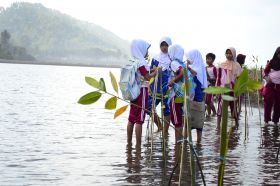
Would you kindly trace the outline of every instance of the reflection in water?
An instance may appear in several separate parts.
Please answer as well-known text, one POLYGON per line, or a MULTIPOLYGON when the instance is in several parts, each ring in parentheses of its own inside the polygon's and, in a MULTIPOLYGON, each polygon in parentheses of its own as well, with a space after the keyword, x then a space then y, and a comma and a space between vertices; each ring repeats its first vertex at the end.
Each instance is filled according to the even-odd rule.
POLYGON ((126 150, 127 158, 127 169, 128 177, 126 178, 127 182, 132 183, 141 183, 141 177, 140 173, 141 169, 141 147, 136 147, 134 150, 131 145, 127 145, 127 152, 126 150))
POLYGON ((262 180, 262 184, 265 185, 280 184, 280 170, 279 172, 280 166, 276 158, 277 149, 279 146, 279 130, 278 126, 266 126, 262 128, 262 138, 263 136, 262 143, 260 149, 262 150, 260 156, 260 161, 262 161, 262 165, 260 171, 261 175, 265 174, 266 175, 262 180))

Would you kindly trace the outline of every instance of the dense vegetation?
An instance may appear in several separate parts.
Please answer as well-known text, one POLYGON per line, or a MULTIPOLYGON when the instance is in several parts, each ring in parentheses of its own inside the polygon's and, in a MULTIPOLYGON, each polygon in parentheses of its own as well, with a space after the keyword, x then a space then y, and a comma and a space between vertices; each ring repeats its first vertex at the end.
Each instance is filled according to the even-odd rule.
POLYGON ((61 13, 55 10, 49 9, 40 4, 22 3, 14 3, 11 7, 0 10, 0 31, 6 30, 10 33, 11 37, 10 41, 13 45, 25 47, 27 51, 39 61, 65 61, 65 63, 70 63, 77 62, 89 64, 93 64, 97 63, 105 65, 109 65, 114 61, 114 65, 124 63, 128 56, 128 42, 121 39, 112 33, 104 29, 97 25, 77 20, 67 15, 61 13))
POLYGON ((26 60, 31 61, 35 60, 34 57, 28 54, 27 53, 25 48, 24 47, 14 46, 9 42, 11 37, 10 33, 6 30, 5 29, 2 33, 1 31, 0 51, 0 58, 4 59, 13 60, 26 60))

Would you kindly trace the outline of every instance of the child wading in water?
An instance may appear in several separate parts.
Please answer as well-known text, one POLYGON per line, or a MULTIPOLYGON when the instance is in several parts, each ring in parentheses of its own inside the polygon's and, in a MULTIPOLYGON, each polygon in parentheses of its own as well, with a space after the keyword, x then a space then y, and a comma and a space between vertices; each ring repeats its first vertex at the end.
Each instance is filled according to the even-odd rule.
POLYGON ((136 80, 134 81, 137 81, 141 83, 141 87, 140 94, 134 101, 131 101, 130 109, 127 128, 127 141, 128 145, 132 145, 132 139, 134 126, 135 124, 136 141, 136 145, 137 147, 141 147, 142 125, 144 123, 147 106, 148 96, 148 92, 149 80, 156 75, 157 71, 156 69, 153 73, 149 74, 149 67, 145 59, 148 55, 148 50, 150 46, 146 41, 142 40, 133 40, 131 43, 131 53, 133 60, 137 62, 137 68, 138 66, 136 80))
POLYGON ((272 107, 273 109, 272 121, 276 124, 279 122, 280 114, 280 47, 278 47, 275 52, 272 59, 269 62, 264 70, 264 79, 266 80, 266 84, 263 91, 264 101, 264 121, 267 125, 270 120, 271 122, 271 117, 272 107))
MULTIPOLYGON (((176 141, 182 137, 183 117, 183 103, 177 103, 175 102, 176 98, 180 97, 184 97, 184 92, 181 87, 184 81, 184 67, 183 69, 184 62, 183 64, 184 49, 179 45, 173 45, 169 47, 168 53, 171 60, 171 62, 170 66, 172 74, 168 83, 169 86, 171 87, 170 92, 170 97, 169 99, 171 120, 176 129, 175 131, 175 135, 176 141)), ((192 80, 192 78, 190 72, 188 72, 189 79, 192 80)), ((194 86, 192 83, 191 87, 193 88, 194 86)), ((191 98, 194 95, 190 95, 191 98)), ((192 89, 191 92, 193 92, 192 89)))
MULTIPOLYGON (((217 70, 215 66, 213 64, 215 60, 216 57, 215 54, 211 53, 208 53, 206 56, 206 62, 208 66, 206 67, 206 71, 207 75, 208 85, 209 87, 212 86, 214 87, 216 83, 217 75, 217 70)), ((205 103, 207 106, 207 117, 210 117, 212 110, 212 116, 216 116, 216 110, 214 104, 214 98, 213 94, 206 94, 205 99, 205 103)))
POLYGON ((197 133, 197 143, 200 143, 202 138, 202 132, 204 123, 205 113, 204 93, 203 90, 208 87, 206 69, 201 53, 196 49, 188 52, 186 56, 187 56, 187 60, 190 65, 190 67, 191 71, 195 71, 196 73, 193 78, 195 85, 195 93, 194 98, 192 102, 190 102, 190 107, 195 105, 195 106, 201 108, 197 110, 201 111, 199 112, 194 112, 192 107, 190 110, 191 114, 193 114, 194 119, 202 118, 201 120, 197 120, 195 121, 197 122, 192 124, 192 129, 196 129, 197 133))
MULTIPOLYGON (((228 86, 227 87, 231 89, 235 88, 234 87, 234 84, 237 78, 240 74, 242 70, 240 66, 236 61, 236 51, 235 49, 231 47, 226 50, 225 54, 226 58, 226 62, 221 63, 218 69, 217 80, 216 85, 222 87, 228 86)), ((220 126, 222 110, 222 99, 221 95, 219 96, 218 97, 218 101, 217 120, 217 128, 221 127, 220 126)), ((232 101, 229 102, 229 103, 231 111, 232 117, 234 117, 237 127, 238 125, 237 110, 236 105, 237 104, 232 101)))
MULTIPOLYGON (((160 44, 160 54, 154 57, 152 60, 151 66, 151 70, 153 70, 154 66, 163 68, 161 69, 162 77, 159 76, 157 85, 156 86, 154 81, 151 85, 151 89, 152 93, 157 93, 155 94, 159 95, 163 94, 164 98, 162 107, 164 107, 163 111, 165 123, 165 135, 168 131, 168 130, 170 122, 170 112, 168 102, 168 96, 166 96, 166 95, 168 88, 169 68, 170 63, 170 59, 168 55, 168 48, 172 43, 170 38, 168 37, 163 37, 160 41, 159 46, 160 44), (157 88, 156 92, 155 89, 155 85, 157 88)), ((154 115, 155 120, 154 120, 159 129, 163 128, 162 127, 161 125, 160 119, 156 113, 154 115)), ((148 101, 148 106, 150 112, 152 109, 153 99, 152 95, 150 95, 148 101)), ((157 96, 156 95, 155 106, 156 107, 161 101, 161 97, 157 96)))

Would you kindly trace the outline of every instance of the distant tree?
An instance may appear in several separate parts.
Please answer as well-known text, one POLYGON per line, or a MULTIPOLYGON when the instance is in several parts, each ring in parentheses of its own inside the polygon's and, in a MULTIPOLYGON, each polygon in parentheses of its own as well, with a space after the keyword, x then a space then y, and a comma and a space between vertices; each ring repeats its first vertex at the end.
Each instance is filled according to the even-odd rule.
POLYGON ((6 45, 8 45, 10 37, 11 37, 10 33, 6 30, 5 29, 2 33, 1 31, 1 44, 5 46, 6 45))

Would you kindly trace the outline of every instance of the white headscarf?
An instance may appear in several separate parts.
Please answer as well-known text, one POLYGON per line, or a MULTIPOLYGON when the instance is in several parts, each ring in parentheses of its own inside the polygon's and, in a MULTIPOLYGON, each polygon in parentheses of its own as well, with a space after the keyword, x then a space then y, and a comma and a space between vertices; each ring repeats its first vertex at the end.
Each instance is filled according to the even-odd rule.
POLYGON ((194 50, 189 51, 186 56, 187 58, 191 63, 190 67, 194 70, 195 70, 197 74, 197 78, 202 85, 202 88, 207 88, 208 86, 206 70, 205 66, 206 67, 201 54, 198 49, 194 49, 194 50))
POLYGON ((150 44, 145 41, 140 39, 136 39, 131 42, 131 54, 134 59, 139 60, 139 63, 142 65, 147 64, 146 59, 145 61, 145 56, 150 46, 150 44))
POLYGON ((162 38, 161 39, 159 43, 160 46, 162 42, 166 42, 168 45, 169 46, 173 45, 172 44, 171 38, 170 38, 166 36, 162 38))
POLYGON ((184 53, 184 49, 179 45, 177 44, 173 44, 175 45, 171 45, 168 50, 168 53, 171 60, 176 60, 176 59, 182 62, 183 60, 184 53))
MULTIPOLYGON (((155 58, 158 62, 159 60, 159 66, 161 66, 163 71, 167 69, 168 69, 169 66, 171 61, 170 60, 169 55, 168 57, 168 53, 163 53, 161 50, 159 54, 159 56, 158 54, 155 58)), ((168 37, 163 37, 160 41, 159 46, 163 43, 161 42, 165 42, 169 45, 168 46, 172 45, 172 42, 170 38, 168 37)))

